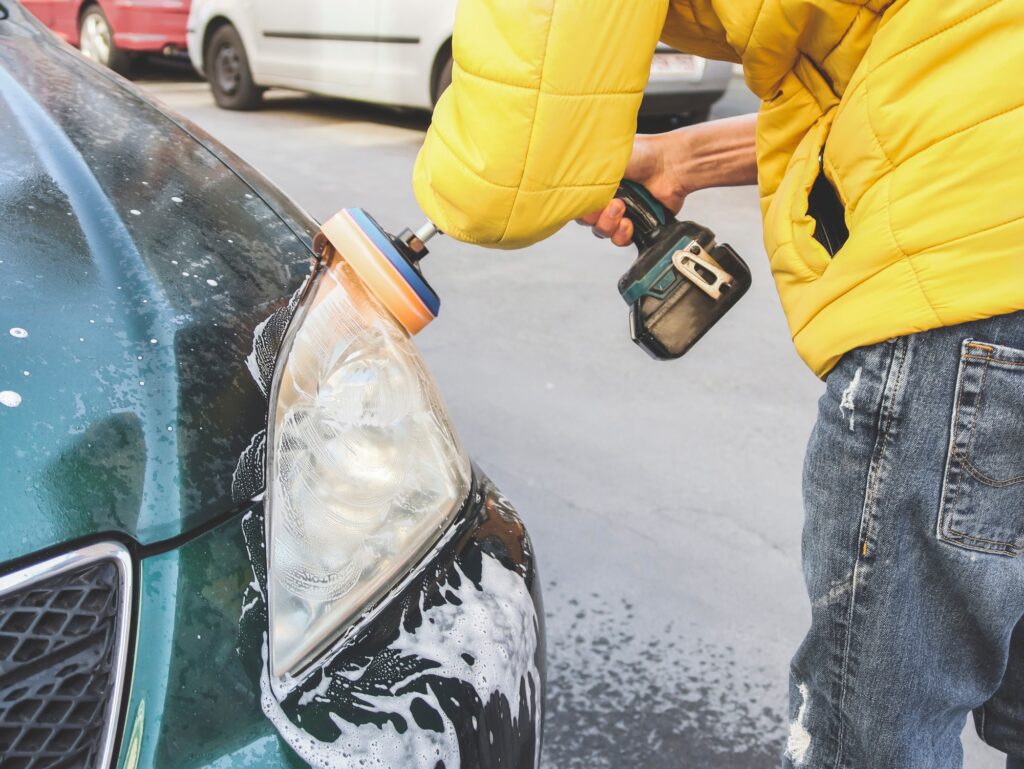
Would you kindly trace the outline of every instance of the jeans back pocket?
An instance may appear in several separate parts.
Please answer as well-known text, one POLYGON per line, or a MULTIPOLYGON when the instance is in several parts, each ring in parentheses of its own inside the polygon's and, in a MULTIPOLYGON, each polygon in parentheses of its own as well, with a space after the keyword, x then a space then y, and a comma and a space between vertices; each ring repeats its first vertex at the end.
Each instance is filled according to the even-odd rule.
POLYGON ((938 535, 943 540, 969 549, 1014 556, 1024 552, 1024 351, 968 339, 962 346, 950 442, 938 522, 938 535))

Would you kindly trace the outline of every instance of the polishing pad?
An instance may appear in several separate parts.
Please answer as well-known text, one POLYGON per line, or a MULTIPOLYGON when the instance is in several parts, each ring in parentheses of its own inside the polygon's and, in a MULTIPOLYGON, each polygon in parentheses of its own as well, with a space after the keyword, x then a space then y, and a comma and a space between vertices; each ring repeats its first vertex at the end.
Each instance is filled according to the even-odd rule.
POLYGON ((436 317, 440 308, 440 299, 422 276, 412 260, 400 250, 401 246, 362 209, 342 209, 322 225, 322 233, 338 253, 353 269, 366 286, 410 334, 416 334, 436 317))

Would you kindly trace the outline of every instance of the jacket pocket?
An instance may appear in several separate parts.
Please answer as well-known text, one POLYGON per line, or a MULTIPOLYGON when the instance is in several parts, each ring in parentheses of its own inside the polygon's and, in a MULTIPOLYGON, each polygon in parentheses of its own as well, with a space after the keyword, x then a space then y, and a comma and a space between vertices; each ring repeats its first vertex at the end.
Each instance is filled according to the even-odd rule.
POLYGON ((1024 553, 1024 351, 968 339, 962 346, 951 432, 938 524, 938 536, 943 540, 968 549, 1014 556, 1024 553))

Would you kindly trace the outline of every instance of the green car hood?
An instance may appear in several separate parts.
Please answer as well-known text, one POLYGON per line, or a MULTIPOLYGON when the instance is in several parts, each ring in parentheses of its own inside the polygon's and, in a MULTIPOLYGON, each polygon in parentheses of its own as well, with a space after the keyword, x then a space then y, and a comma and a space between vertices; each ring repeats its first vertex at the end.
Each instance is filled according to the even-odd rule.
POLYGON ((232 473, 254 434, 266 425, 266 401, 250 373, 246 357, 277 354, 274 344, 253 352, 253 329, 272 312, 286 307, 308 271, 314 223, 257 174, 190 124, 155 105, 127 82, 90 63, 46 32, 15 4, 0 27, 0 329, 0 564, 75 540, 114 533, 148 545, 173 538, 236 511, 246 501, 232 494, 232 473))

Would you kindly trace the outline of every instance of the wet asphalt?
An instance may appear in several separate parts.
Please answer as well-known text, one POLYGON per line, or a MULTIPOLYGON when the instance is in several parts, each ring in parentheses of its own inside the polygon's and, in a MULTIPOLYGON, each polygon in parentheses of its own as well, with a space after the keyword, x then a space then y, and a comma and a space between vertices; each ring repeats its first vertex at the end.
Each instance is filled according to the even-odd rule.
MULTIPOLYGON (((785 738, 788 662, 810 620, 799 564, 802 515, 799 489, 802 455, 823 386, 801 363, 792 348, 761 243, 756 190, 738 188, 697 193, 686 203, 685 215, 709 226, 751 264, 755 285, 733 312, 682 361, 655 363, 631 343, 616 283, 633 255, 596 240, 576 225, 521 253, 489 252, 440 239, 424 269, 443 302, 441 317, 418 338, 470 453, 521 511, 532 535, 543 574, 547 620, 549 685, 543 765, 549 769, 668 769, 765 769, 776 765, 785 738)), ((262 111, 247 114, 218 111, 204 85, 177 68, 144 70, 139 84, 227 144, 321 220, 343 206, 363 206, 390 229, 419 225, 421 218, 410 188, 411 168, 427 122, 425 115, 274 92, 262 111)), ((753 96, 737 80, 712 116, 739 114, 757 109, 753 96)), ((995 769, 1003 764, 968 731, 965 767, 995 769)))

